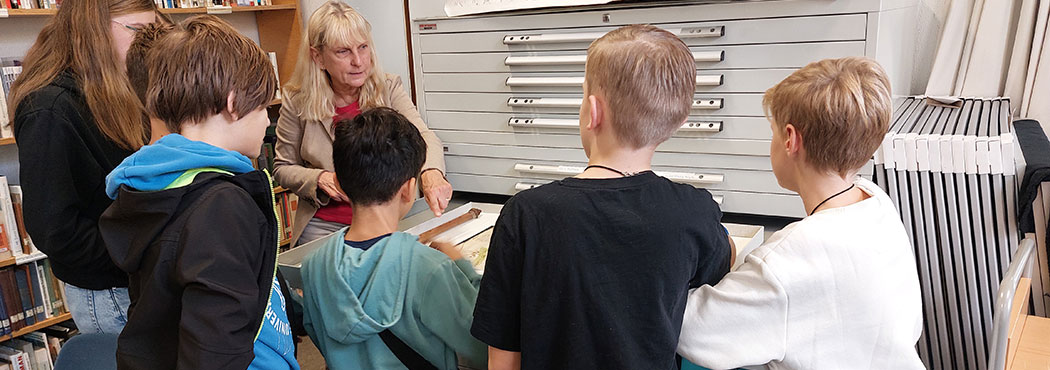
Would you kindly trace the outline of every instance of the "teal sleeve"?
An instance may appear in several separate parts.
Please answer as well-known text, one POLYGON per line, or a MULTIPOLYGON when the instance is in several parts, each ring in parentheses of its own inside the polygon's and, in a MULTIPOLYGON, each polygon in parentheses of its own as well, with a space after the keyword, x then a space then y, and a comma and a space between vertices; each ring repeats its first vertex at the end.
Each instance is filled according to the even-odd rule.
POLYGON ((477 290, 480 284, 481 279, 481 275, 477 274, 477 273, 472 264, 464 258, 461 258, 454 261, 456 265, 466 276, 469 280, 472 286, 477 290))
POLYGON ((469 332, 473 319, 473 314, 480 278, 466 260, 460 259, 453 264, 447 261, 428 278, 421 307, 426 307, 420 314, 421 322, 441 339, 472 367, 485 369, 487 361, 487 346, 474 338, 469 332))

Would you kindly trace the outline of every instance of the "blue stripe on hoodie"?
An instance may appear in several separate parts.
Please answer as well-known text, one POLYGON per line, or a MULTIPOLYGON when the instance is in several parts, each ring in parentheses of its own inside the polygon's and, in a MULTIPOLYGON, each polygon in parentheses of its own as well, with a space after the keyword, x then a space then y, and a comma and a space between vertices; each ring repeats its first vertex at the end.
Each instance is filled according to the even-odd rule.
POLYGON ((106 177, 106 194, 112 199, 116 199, 120 186, 125 185, 138 191, 161 191, 183 173, 189 170, 207 167, 217 168, 237 174, 255 171, 250 159, 242 154, 199 141, 195 141, 178 134, 168 134, 152 145, 144 146, 127 158, 106 177))

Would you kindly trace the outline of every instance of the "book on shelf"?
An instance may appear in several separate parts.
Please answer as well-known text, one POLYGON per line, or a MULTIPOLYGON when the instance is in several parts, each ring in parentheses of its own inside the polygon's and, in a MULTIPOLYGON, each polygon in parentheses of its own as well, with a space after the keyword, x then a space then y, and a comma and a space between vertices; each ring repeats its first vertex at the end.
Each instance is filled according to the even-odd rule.
POLYGON ((267 52, 274 70, 274 75, 278 80, 278 87, 275 93, 275 99, 281 99, 280 79, 279 74, 278 67, 277 56, 275 52, 267 52))
POLYGON ((66 313, 64 302, 65 295, 63 285, 53 274, 47 260, 41 260, 18 265, 0 268, 0 313, 3 317, 0 321, 0 333, 7 335, 31 325, 43 322, 50 318, 66 313))
POLYGON ((5 345, 0 345, 0 363, 4 363, 9 365, 12 370, 31 370, 30 365, 30 361, 28 355, 22 351, 5 345))
POLYGON ((8 112, 8 104, 10 93, 10 88, 15 79, 21 74, 22 69, 19 58, 4 58, 3 65, 0 69, 0 112, 0 137, 5 138, 13 138, 13 128, 11 124, 13 119, 8 112))
POLYGON ((40 252, 33 242, 26 229, 23 216, 23 195, 21 187, 17 185, 11 185, 8 187, 12 204, 12 209, 14 213, 17 231, 22 247, 23 253, 28 254, 38 254, 40 252))
POLYGON ((15 258, 17 258, 26 254, 22 245, 21 238, 18 230, 17 219, 15 215, 14 208, 8 183, 6 176, 0 176, 0 224, 2 224, 3 232, 6 238, 8 249, 15 258))

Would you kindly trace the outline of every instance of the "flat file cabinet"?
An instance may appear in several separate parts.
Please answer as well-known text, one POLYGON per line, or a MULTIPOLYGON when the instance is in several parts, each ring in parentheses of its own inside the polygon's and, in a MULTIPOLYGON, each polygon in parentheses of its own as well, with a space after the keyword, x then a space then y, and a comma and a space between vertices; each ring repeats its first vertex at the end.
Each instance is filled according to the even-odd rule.
MULTIPOLYGON (((649 23, 677 34, 692 50, 697 70, 696 92, 690 117, 673 138, 660 146, 652 164, 655 172, 671 179, 711 190, 724 212, 791 217, 805 216, 799 197, 778 186, 768 159, 771 132, 761 104, 764 91, 800 67, 820 59, 863 55, 879 61, 889 73, 896 94, 910 94, 915 0, 776 0, 757 2, 655 2, 504 13, 467 17, 416 19, 411 27, 417 104, 424 119, 443 141, 449 179, 455 190, 508 195, 581 172, 587 162, 577 133, 587 46, 606 32, 626 24, 649 23)), ((861 174, 871 175, 870 164, 861 174)))

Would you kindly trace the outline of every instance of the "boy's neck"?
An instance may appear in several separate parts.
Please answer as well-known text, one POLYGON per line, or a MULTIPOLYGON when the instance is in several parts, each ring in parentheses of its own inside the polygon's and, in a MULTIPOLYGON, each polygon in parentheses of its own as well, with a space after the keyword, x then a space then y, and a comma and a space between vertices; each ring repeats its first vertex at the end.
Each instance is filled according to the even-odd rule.
MULTIPOLYGON (((651 162, 655 151, 655 147, 644 147, 639 149, 635 149, 624 147, 620 147, 609 149, 604 149, 600 146, 596 145, 591 151, 589 158, 588 165, 597 165, 611 168, 628 175, 646 171, 651 169, 651 162)), ((616 172, 601 168, 591 168, 576 176, 578 178, 592 178, 596 179, 605 178, 616 178, 622 176, 616 172)))
POLYGON ((236 152, 234 143, 232 139, 238 137, 230 132, 230 128, 234 126, 220 114, 209 117, 202 122, 194 123, 182 123, 179 134, 188 139, 206 143, 224 149, 236 152))
POLYGON ((833 173, 821 173, 814 171, 804 171, 807 173, 800 173, 798 179, 806 179, 798 184, 798 194, 802 199, 807 215, 820 211, 851 205, 869 197, 864 191, 853 185, 856 175, 844 177, 833 173))
POLYGON ((344 240, 357 241, 364 241, 372 239, 395 232, 401 217, 401 211, 399 206, 394 202, 389 202, 384 204, 364 206, 353 205, 353 220, 351 225, 345 236, 344 240))

